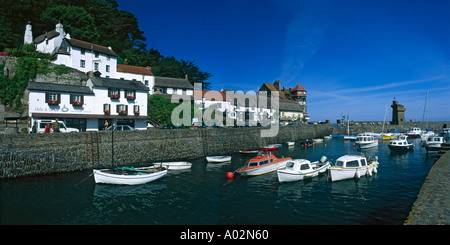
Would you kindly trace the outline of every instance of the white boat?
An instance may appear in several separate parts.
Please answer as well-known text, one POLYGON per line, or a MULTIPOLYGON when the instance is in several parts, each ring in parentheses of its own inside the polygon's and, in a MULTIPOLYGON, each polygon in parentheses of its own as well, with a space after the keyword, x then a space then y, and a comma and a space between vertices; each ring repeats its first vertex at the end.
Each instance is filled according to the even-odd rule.
POLYGON ((381 133, 381 136, 383 140, 390 140, 395 138, 394 134, 392 133, 381 133))
POLYGON ((425 147, 427 152, 429 152, 434 151, 432 152, 439 151, 441 148, 441 144, 445 143, 444 141, 444 137, 440 136, 430 136, 425 143, 425 147))
POLYGON ((355 135, 344 135, 344 140, 356 140, 357 138, 357 136, 355 135))
POLYGON ((288 161, 293 160, 289 157, 285 158, 278 158, 269 151, 264 151, 266 152, 261 152, 255 157, 247 161, 244 166, 234 172, 243 176, 253 176, 260 175, 274 171, 285 166, 288 161))
POLYGON ((371 176, 373 173, 377 173, 378 161, 378 156, 372 161, 367 162, 366 158, 364 156, 354 155, 346 155, 337 159, 335 165, 329 168, 330 172, 331 180, 336 181, 348 179, 359 178, 362 176, 367 175, 371 176))
POLYGON ((433 132, 435 131, 430 130, 424 133, 422 133, 421 137, 420 135, 422 143, 425 143, 430 136, 436 136, 438 135, 433 132))
POLYGON ((231 161, 231 156, 210 156, 206 157, 207 161, 213 163, 220 163, 227 162, 231 161))
POLYGON ((323 138, 315 138, 317 139, 313 139, 314 144, 315 143, 319 143, 323 142, 323 138))
POLYGON ((295 144, 295 142, 291 142, 293 141, 289 142, 287 142, 285 143, 289 146, 294 146, 295 144))
POLYGON ((324 155, 320 160, 321 161, 316 161, 311 163, 309 160, 303 159, 294 159, 287 162, 285 167, 277 169, 278 179, 280 183, 296 181, 302 180, 305 178, 313 177, 317 176, 321 173, 325 173, 330 166, 330 163, 324 155))
POLYGON ((421 129, 416 127, 412 127, 412 129, 411 127, 407 133, 408 138, 416 138, 421 136, 422 132, 422 130, 421 129))
POLYGON ((162 170, 155 169, 153 170, 144 170, 144 168, 139 169, 129 168, 120 168, 115 169, 107 169, 93 170, 94 178, 96 183, 110 184, 123 185, 135 185, 144 184, 158 179, 166 175, 167 171, 166 169, 162 170))
POLYGON ((379 146, 378 145, 378 140, 375 139, 372 135, 364 133, 365 134, 360 134, 358 135, 355 143, 358 149, 361 150, 370 148, 379 146))
MULTIPOLYGON (((144 184, 158 179, 162 177, 167 174, 167 169, 163 167, 150 166, 150 167, 135 168, 131 167, 119 167, 107 169, 100 169, 98 170, 94 169, 93 172, 95 183, 109 184, 122 185, 135 185, 144 184)), ((114 138, 115 124, 111 131, 112 147, 112 154, 111 152, 112 161, 111 165, 114 166, 114 138)))
POLYGON ((405 152, 410 150, 414 148, 414 144, 410 143, 406 140, 409 138, 405 135, 397 135, 395 139, 390 141, 388 145, 388 148, 392 151, 401 152, 405 152))
POLYGON ((153 165, 157 166, 161 166, 167 169, 168 170, 181 170, 190 169, 192 165, 192 163, 184 161, 179 161, 181 162, 165 162, 153 163, 153 165))
POLYGON ((330 135, 326 136, 324 136, 324 139, 328 139, 327 140, 332 138, 332 136, 330 135))

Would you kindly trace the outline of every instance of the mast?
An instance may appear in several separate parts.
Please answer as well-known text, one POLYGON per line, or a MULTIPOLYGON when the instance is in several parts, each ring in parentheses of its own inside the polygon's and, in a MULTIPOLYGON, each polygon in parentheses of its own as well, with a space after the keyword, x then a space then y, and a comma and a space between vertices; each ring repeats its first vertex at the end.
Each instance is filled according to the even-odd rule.
POLYGON ((113 122, 112 127, 112 164, 111 164, 113 167, 114 163, 114 131, 115 127, 113 126, 115 126, 113 122))

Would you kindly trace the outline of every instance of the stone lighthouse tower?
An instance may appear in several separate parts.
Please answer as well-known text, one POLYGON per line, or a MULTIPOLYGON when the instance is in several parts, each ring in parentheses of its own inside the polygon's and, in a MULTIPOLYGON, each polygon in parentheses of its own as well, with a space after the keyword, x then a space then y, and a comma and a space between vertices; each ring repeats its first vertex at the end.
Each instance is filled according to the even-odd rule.
POLYGON ((397 103, 399 102, 394 99, 393 103, 391 106, 393 110, 392 113, 392 120, 391 124, 396 125, 401 124, 405 122, 405 112, 406 108, 402 105, 397 103))

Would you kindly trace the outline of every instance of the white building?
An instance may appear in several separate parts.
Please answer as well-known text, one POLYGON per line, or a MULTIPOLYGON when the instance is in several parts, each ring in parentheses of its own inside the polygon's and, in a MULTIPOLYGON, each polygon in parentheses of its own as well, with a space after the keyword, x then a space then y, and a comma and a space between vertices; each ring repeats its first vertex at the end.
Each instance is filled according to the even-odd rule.
POLYGON ((118 125, 129 125, 140 130, 145 130, 147 127, 147 99, 148 89, 142 83, 135 81, 95 77, 91 77, 87 82, 87 86, 77 86, 48 83, 31 83, 28 88, 29 94, 29 118, 31 118, 31 126, 35 125, 36 120, 45 119, 53 119, 58 118, 59 121, 64 121, 67 127, 77 128, 81 131, 95 131, 103 129, 105 120, 111 125, 114 123, 118 125))
MULTIPOLYGON (((92 72, 99 71, 103 77, 117 78, 116 70, 117 68, 117 56, 111 47, 107 47, 87 42, 73 38, 71 38, 69 34, 66 34, 61 23, 57 23, 55 30, 51 31, 39 36, 34 39, 37 51, 54 55, 56 59, 52 62, 55 64, 62 64, 87 73, 92 72)), ((27 36, 31 35, 31 27, 27 26, 27 30, 25 34, 27 36)))
POLYGON ((187 80, 189 79, 172 78, 168 77, 154 77, 154 84, 153 88, 150 92, 150 94, 161 94, 170 95, 174 94, 183 95, 188 95, 192 96, 193 94, 194 88, 192 84, 187 80))

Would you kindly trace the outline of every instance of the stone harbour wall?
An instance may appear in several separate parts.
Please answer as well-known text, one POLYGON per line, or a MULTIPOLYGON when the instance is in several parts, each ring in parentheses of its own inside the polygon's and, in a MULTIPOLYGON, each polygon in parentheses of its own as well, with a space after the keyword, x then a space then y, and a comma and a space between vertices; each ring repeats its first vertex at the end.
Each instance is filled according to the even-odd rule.
MULTIPOLYGON (((281 143, 325 136, 333 133, 334 127, 328 124, 321 124, 317 125, 300 125, 279 127, 279 133, 274 137, 266 138, 260 137, 262 131, 268 128, 257 127, 233 128, 196 129, 182 129, 172 130, 152 129, 145 131, 114 132, 114 162, 119 165, 129 165, 138 166, 157 161, 189 160, 201 158, 210 155, 218 155, 231 154, 244 149, 260 148, 268 144, 281 143)), ((30 134, 0 135, 0 179, 51 174, 110 166, 112 161, 111 156, 112 132, 83 132, 85 133, 55 134, 30 134)))

